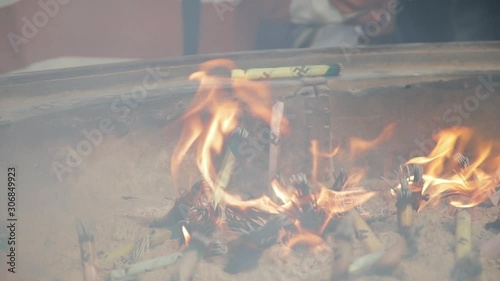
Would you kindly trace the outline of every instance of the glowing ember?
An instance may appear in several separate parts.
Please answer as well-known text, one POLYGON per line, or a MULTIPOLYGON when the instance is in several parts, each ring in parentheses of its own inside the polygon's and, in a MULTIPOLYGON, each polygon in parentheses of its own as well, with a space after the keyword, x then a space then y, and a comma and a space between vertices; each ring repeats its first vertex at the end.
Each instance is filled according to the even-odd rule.
MULTIPOLYGON (((498 179, 493 175, 500 164, 499 158, 492 158, 491 154, 496 145, 491 141, 479 140, 471 129, 455 127, 440 132, 436 135, 437 143, 432 152, 427 157, 418 157, 410 160, 405 164, 418 164, 424 166, 424 187, 412 190, 415 192, 420 192, 425 196, 429 196, 429 202, 437 203, 439 198, 450 197, 450 205, 461 208, 465 208, 477 206, 488 199, 498 185, 498 179), (468 158, 462 155, 463 151, 468 151, 474 155, 473 160, 470 164, 468 158)), ((421 210, 428 202, 422 201, 419 210, 421 210)))

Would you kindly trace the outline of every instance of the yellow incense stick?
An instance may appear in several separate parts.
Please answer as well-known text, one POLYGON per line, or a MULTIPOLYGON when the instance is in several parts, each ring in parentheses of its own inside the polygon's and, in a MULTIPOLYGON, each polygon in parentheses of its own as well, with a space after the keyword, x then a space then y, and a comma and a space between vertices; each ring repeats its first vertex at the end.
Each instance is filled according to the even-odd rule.
POLYGON ((253 80, 262 79, 288 78, 301 77, 335 76, 339 75, 342 69, 342 64, 329 64, 327 65, 314 65, 292 66, 281 67, 271 68, 257 68, 245 70, 239 69, 232 70, 231 74, 232 78, 244 78, 253 80))

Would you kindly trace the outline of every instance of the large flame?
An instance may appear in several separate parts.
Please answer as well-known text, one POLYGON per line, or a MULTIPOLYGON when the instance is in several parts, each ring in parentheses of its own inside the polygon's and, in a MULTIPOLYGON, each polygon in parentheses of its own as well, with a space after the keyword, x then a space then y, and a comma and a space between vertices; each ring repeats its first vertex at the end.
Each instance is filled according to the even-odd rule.
MULTIPOLYGON (((491 155, 495 146, 495 142, 488 140, 479 140, 472 129, 461 127, 455 127, 443 130, 436 135, 437 143, 435 147, 429 155, 424 157, 417 157, 409 160, 406 164, 418 164, 424 166, 424 178, 425 182, 423 186, 418 188, 421 193, 429 198, 428 202, 438 203, 438 198, 449 197, 451 206, 463 208, 473 207, 478 205, 487 200, 494 191, 498 184, 498 180, 494 173, 500 164, 500 157, 493 158, 491 155), (466 152, 472 153, 471 162, 461 154, 466 152)), ((419 210, 423 208, 427 202, 422 200, 419 210)))
MULTIPOLYGON (((183 124, 180 138, 171 158, 171 170, 175 180, 178 179, 180 165, 190 148, 194 148, 196 152, 196 160, 198 168, 204 179, 213 190, 216 174, 213 157, 221 154, 224 144, 225 137, 231 133, 239 124, 239 120, 244 112, 250 114, 254 117, 270 124, 272 112, 272 100, 268 90, 264 84, 244 79, 233 79, 212 74, 219 69, 228 72, 236 67, 234 63, 227 59, 216 59, 200 65, 199 70, 191 75, 189 79, 198 81, 200 85, 199 89, 192 101, 188 111, 179 119, 183 124)), ((280 131, 286 134, 288 119, 283 118, 280 131)))
MULTIPOLYGON (((367 192, 360 188, 350 188, 340 191, 334 191, 324 186, 316 180, 316 172, 318 168, 318 158, 323 157, 331 158, 338 152, 338 148, 332 152, 324 153, 319 150, 316 140, 312 142, 311 153, 314 160, 312 183, 310 187, 307 183, 308 191, 304 192, 291 184, 283 184, 275 178, 271 183, 276 196, 282 202, 275 202, 265 195, 251 200, 243 200, 240 196, 221 191, 217 186, 217 170, 214 164, 214 158, 222 153, 228 136, 240 125, 240 120, 244 114, 265 122, 269 126, 271 121, 273 100, 265 84, 261 82, 219 76, 213 75, 215 71, 227 71, 236 68, 232 61, 225 59, 218 59, 201 64, 199 70, 192 74, 189 79, 199 81, 200 86, 187 111, 179 120, 184 125, 177 145, 174 150, 171 161, 171 171, 175 179, 179 176, 180 166, 190 149, 194 149, 197 166, 205 182, 212 191, 222 192, 221 205, 234 212, 243 212, 247 214, 262 212, 269 214, 285 213, 296 226, 296 230, 290 236, 290 247, 297 244, 318 245, 322 243, 321 235, 325 230, 329 222, 335 215, 346 212, 370 199, 375 193, 367 192), (319 224, 313 227, 300 225, 310 223, 305 219, 300 217, 307 213, 319 217, 319 224)), ((367 142, 352 149, 365 151, 384 140, 393 128, 388 128, 372 144, 367 142)), ((288 130, 288 120, 283 117, 280 128, 280 133, 286 134, 288 130)), ((351 187, 357 184, 358 177, 352 179, 349 185, 351 187)), ((189 241, 187 229, 183 225, 182 230, 185 237, 189 241)))

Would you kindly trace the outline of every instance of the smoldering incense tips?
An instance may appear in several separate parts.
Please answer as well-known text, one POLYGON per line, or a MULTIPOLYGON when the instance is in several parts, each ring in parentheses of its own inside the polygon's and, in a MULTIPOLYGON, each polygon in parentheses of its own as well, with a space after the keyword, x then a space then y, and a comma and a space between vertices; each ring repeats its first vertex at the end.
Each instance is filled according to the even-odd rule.
POLYGON ((307 77, 319 77, 323 76, 326 77, 339 76, 343 68, 341 64, 327 64, 325 65, 313 65, 291 66, 279 67, 271 68, 257 68, 244 70, 242 69, 238 69, 232 70, 231 75, 232 78, 244 78, 253 80, 266 79, 284 78, 307 77))

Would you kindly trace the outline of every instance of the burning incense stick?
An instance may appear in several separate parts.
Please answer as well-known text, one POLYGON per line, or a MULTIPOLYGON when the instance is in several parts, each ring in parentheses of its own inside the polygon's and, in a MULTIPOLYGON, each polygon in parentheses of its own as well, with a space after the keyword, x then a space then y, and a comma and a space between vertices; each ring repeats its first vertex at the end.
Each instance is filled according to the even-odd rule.
POLYGON ((231 74, 232 78, 244 78, 253 80, 262 79, 288 78, 301 77, 333 76, 338 76, 343 68, 341 64, 332 64, 328 65, 314 65, 294 66, 271 68, 258 68, 245 70, 241 69, 236 69, 232 70, 231 74))
POLYGON ((93 281, 97 280, 97 275, 98 271, 97 266, 97 254, 95 242, 95 237, 88 227, 86 223, 79 219, 76 219, 76 226, 77 232, 79 239, 79 244, 81 261, 83 270, 84 280, 87 281, 93 281))
POLYGON ((276 175, 277 169, 277 165, 279 150, 279 145, 278 145, 280 134, 280 128, 284 110, 284 103, 279 101, 274 104, 272 111, 271 127, 269 150, 269 190, 268 194, 270 195, 272 200, 276 201, 277 199, 275 194, 272 188, 271 183, 276 175))
POLYGON ((350 213, 352 217, 354 227, 356 231, 358 239, 360 240, 367 251, 371 253, 377 252, 383 250, 384 246, 370 228, 366 222, 361 216, 357 210, 353 209, 350 213))

